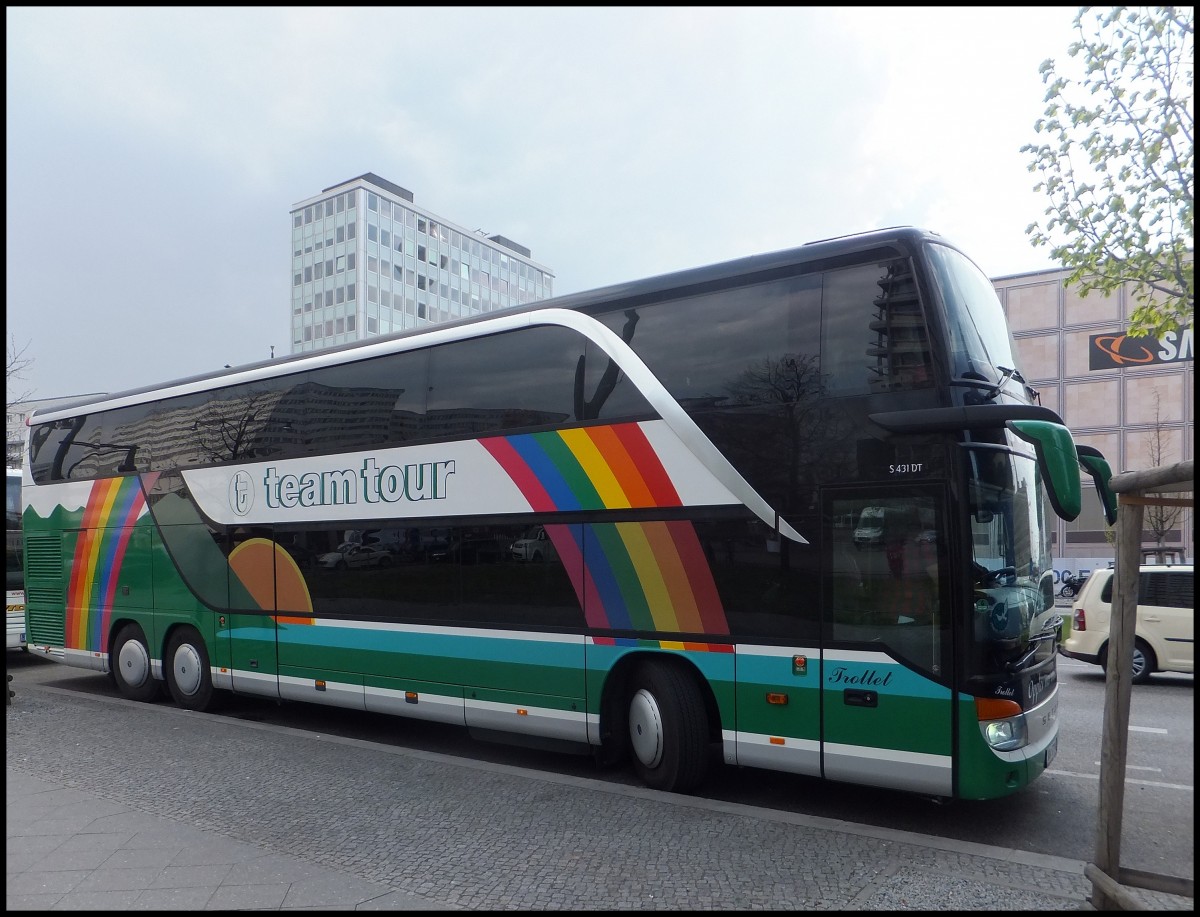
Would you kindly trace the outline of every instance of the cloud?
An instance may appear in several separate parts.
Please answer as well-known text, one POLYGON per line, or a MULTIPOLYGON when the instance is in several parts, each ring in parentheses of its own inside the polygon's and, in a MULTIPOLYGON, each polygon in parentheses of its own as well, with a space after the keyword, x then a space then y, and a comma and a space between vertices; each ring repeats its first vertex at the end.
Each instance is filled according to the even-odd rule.
POLYGON ((239 8, 18 8, 7 9, 8 324, 34 346, 38 390, 45 395, 129 387, 262 357, 289 344, 289 209, 324 188, 370 170, 400 185, 446 221, 503 235, 529 246, 565 294, 901 222, 925 226, 958 241, 993 275, 1043 267, 1023 231, 1042 211, 1019 151, 1043 105, 1037 65, 1046 56, 1065 55, 1073 9, 907 8, 239 8))

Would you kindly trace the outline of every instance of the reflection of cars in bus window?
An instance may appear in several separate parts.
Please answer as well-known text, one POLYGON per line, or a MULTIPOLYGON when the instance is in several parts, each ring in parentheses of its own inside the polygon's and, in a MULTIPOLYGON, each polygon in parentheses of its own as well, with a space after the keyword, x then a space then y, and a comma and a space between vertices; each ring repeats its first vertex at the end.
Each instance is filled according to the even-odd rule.
POLYGON ((510 552, 513 558, 518 561, 540 562, 544 561, 557 560, 557 552, 543 527, 536 526, 523 534, 521 538, 514 541, 510 548, 510 552))
POLYGON ((883 540, 885 517, 885 511, 883 507, 869 507, 863 509, 853 535, 853 540, 856 547, 861 548, 865 546, 882 544, 883 540))
POLYGON ((367 545, 352 543, 343 543, 337 551, 324 554, 317 558, 317 563, 322 567, 332 569, 341 569, 374 566, 390 566, 393 562, 391 554, 387 549, 377 545, 367 545))

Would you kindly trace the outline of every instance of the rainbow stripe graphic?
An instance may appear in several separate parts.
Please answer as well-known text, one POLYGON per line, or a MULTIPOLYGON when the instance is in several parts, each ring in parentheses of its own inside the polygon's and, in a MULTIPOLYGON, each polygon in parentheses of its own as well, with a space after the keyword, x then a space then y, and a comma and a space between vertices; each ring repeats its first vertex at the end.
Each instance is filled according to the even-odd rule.
MULTIPOLYGON (((544 526, 569 574, 589 625, 598 628, 697 633, 728 634, 728 626, 709 565, 692 524, 686 521, 550 525, 544 526)), ((482 439, 481 442, 514 482, 535 512, 676 507, 683 504, 664 466, 639 424, 630 423, 482 439)))
MULTIPOLYGON (((74 553, 68 590, 64 641, 66 648, 102 652, 120 572, 135 522, 145 509, 145 492, 138 476, 96 481, 92 486, 83 514, 80 533, 74 553)), ((151 488, 158 474, 147 475, 146 488, 151 488)))
POLYGON ((730 631, 707 558, 691 522, 683 521, 631 522, 545 525, 546 531, 565 566, 590 627, 604 629, 655 631, 725 635, 730 631))
POLYGON ((600 646, 631 647, 655 649, 680 650, 695 652, 707 652, 733 654, 736 648, 730 643, 715 643, 684 641, 675 641, 640 638, 612 637, 593 636, 589 638, 594 645, 600 646))
POLYGON ((664 466, 640 427, 635 423, 622 424, 481 439, 481 443, 512 479, 535 512, 681 506, 681 500, 664 466))

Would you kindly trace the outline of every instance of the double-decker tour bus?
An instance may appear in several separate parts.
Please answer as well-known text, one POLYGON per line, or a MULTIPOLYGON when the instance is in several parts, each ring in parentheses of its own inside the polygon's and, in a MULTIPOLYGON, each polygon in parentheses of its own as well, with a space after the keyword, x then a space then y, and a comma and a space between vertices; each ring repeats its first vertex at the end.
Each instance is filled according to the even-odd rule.
POLYGON ((723 762, 953 798, 985 799, 1015 792, 1045 770, 1057 749, 1056 651, 1062 624, 1055 612, 1046 507, 1070 520, 1080 511, 1080 466, 1106 485, 1103 457, 1078 451, 1061 419, 1023 382, 1001 306, 986 275, 936 234, 902 227, 845 237, 546 301, 423 329, 41 410, 29 422, 24 494, 29 643, 39 654, 111 674, 124 696, 204 710, 227 691, 461 724, 479 735, 588 747, 605 763, 627 760, 648 786, 687 793, 723 762))

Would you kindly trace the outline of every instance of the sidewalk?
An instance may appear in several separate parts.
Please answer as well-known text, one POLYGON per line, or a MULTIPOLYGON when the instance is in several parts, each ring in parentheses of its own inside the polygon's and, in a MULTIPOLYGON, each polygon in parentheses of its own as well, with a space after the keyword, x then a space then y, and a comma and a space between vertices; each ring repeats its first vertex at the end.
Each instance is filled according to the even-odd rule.
POLYGON ((31 685, 6 709, 6 909, 99 909, 696 910, 1089 910, 1083 862, 579 778, 182 711, 168 704, 145 705, 31 685))
POLYGON ((234 910, 353 909, 410 910, 448 909, 432 901, 214 833, 139 811, 89 793, 8 769, 6 775, 6 910, 234 910))

